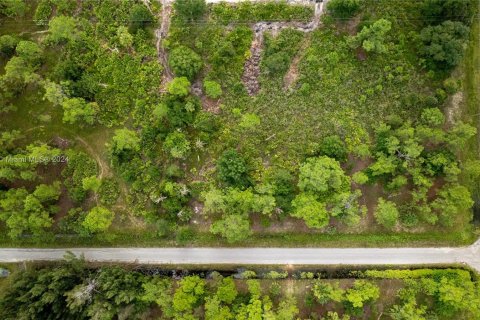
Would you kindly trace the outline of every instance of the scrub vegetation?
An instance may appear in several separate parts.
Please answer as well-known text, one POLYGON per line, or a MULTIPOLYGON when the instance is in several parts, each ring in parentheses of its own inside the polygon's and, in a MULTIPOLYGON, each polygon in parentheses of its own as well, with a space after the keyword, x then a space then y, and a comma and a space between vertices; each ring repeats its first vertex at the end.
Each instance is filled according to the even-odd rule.
POLYGON ((478 0, 330 0, 321 16, 315 18, 313 5, 295 5, 279 2, 206 5, 203 0, 177 0, 163 9, 158 1, 110 0, 42 0, 36 1, 0 0, 0 131, 0 214, 1 242, 10 245, 74 243, 78 244, 259 245, 329 245, 464 244, 472 241, 475 232, 472 208, 478 208, 478 182, 480 167, 477 153, 478 83, 478 12, 478 0), (319 18, 319 26, 304 26, 319 18), (247 90, 253 80, 258 90, 247 90))

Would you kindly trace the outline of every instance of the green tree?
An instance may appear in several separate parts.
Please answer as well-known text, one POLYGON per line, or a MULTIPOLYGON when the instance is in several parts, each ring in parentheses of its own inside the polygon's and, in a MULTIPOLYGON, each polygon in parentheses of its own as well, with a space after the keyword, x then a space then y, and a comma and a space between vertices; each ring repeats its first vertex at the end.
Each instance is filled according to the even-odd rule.
POLYGON ((417 306, 417 302, 413 299, 409 299, 408 301, 400 305, 395 305, 391 308, 389 312, 389 316, 394 320, 426 320, 426 306, 417 306))
POLYGON ((220 220, 215 221, 210 227, 210 231, 214 234, 218 234, 225 238, 227 242, 232 243, 239 242, 248 238, 252 233, 250 228, 250 224, 248 218, 240 215, 226 215, 220 220))
POLYGON ((114 213, 107 209, 103 207, 97 206, 90 210, 86 216, 84 221, 82 223, 83 227, 89 231, 94 233, 97 232, 104 232, 109 228, 113 221, 114 217, 114 213))
POLYGON ((220 301, 229 304, 233 303, 238 294, 234 280, 230 277, 226 277, 228 278, 223 278, 218 286, 217 290, 216 295, 220 301))
POLYGON ((347 18, 352 16, 357 12, 360 7, 360 0, 332 0, 328 2, 327 7, 328 10, 331 11, 333 16, 343 18, 347 18))
POLYGON ((16 54, 29 64, 33 66, 37 66, 40 62, 42 58, 43 51, 35 42, 29 41, 20 41, 17 45, 15 51, 16 49, 16 54))
POLYGON ((467 27, 460 22, 445 21, 441 25, 433 26, 429 26, 423 29, 420 34, 420 39, 424 45, 421 49, 421 54, 427 58, 433 65, 440 69, 450 69, 456 66, 462 60, 464 43, 469 31, 467 27))
POLYGON ((5 57, 9 57, 13 55, 15 51, 16 46, 19 41, 15 36, 9 35, 4 35, 0 36, 0 54, 4 56, 5 57))
POLYGON ((140 139, 137 135, 136 132, 128 129, 119 129, 115 130, 115 134, 112 140, 112 143, 110 147, 112 154, 120 157, 133 154, 131 153, 137 153, 140 149, 140 139))
POLYGON ((218 176, 219 180, 231 186, 244 187, 248 185, 248 167, 246 162, 244 158, 240 155, 233 149, 229 149, 223 153, 217 162, 217 168, 218 176))
POLYGON ((422 123, 428 126, 434 127, 438 127, 444 124, 445 118, 445 117, 442 112, 442 111, 437 108, 427 108, 422 111, 421 118, 422 123))
POLYGON ((9 17, 15 17, 24 16, 28 8, 27 3, 23 0, 0 0, 0 13, 9 17))
POLYGON ((49 25, 49 30, 48 28, 49 33, 48 40, 54 43, 60 43, 72 41, 76 39, 78 34, 76 24, 77 24, 75 18, 61 15, 60 16, 56 16, 50 20, 49 25))
POLYGON ((118 40, 119 44, 123 47, 128 48, 132 46, 133 42, 133 36, 129 33, 128 28, 124 26, 119 26, 116 33, 118 40))
POLYGON ((94 123, 98 108, 98 105, 94 102, 87 103, 84 99, 80 98, 68 98, 62 101, 62 105, 64 112, 63 118, 63 122, 73 124, 80 122, 80 125, 84 123, 91 125, 94 123))
POLYGON ((174 294, 173 299, 173 307, 176 312, 184 312, 193 310, 193 309, 202 298, 205 292, 205 281, 198 276, 188 276, 179 281, 179 285, 174 294))
POLYGON ((176 131, 168 134, 163 145, 164 150, 168 152, 173 158, 185 158, 190 150, 190 143, 186 137, 184 133, 176 131))
POLYGON ((341 302, 345 293, 344 289, 339 288, 338 282, 331 284, 321 280, 316 280, 312 288, 312 292, 314 297, 320 304, 324 305, 332 301, 337 302, 341 302))
POLYGON ((129 19, 131 28, 135 32, 140 28, 144 28, 154 22, 154 18, 146 6, 142 4, 134 4, 130 10, 129 19))
POLYGON ((355 309, 362 309, 366 303, 372 302, 378 299, 380 295, 379 288, 374 283, 364 280, 356 280, 352 288, 347 289, 345 295, 345 301, 348 307, 352 307, 355 309))
POLYGON ((185 22, 197 20, 201 18, 205 13, 207 8, 205 0, 175 0, 174 4, 174 8, 178 16, 185 22))
POLYGON ((206 299, 205 306, 205 320, 227 320, 234 319, 234 315, 233 314, 228 306, 224 306, 222 305, 220 300, 219 299, 220 296, 216 295, 217 296, 211 297, 206 299))
POLYGON ((366 26, 355 36, 350 39, 351 44, 355 47, 362 46, 364 50, 368 52, 381 53, 385 53, 388 48, 385 43, 387 34, 391 29, 391 22, 385 19, 381 19, 376 21, 370 26, 366 26))
POLYGON ((203 84, 206 96, 210 98, 215 99, 219 98, 222 94, 222 90, 221 85, 217 82, 216 81, 204 80, 203 84))
POLYGON ((348 190, 350 183, 350 178, 345 175, 338 161, 335 160, 326 156, 314 158, 308 158, 305 163, 301 165, 298 185, 301 191, 305 192, 309 192, 323 197, 331 195, 333 193, 348 190))
POLYGON ((191 83, 189 81, 186 77, 177 77, 167 84, 167 89, 170 94, 176 96, 180 97, 184 97, 188 95, 190 91, 190 87, 191 83))
POLYGON ((307 193, 301 193, 292 201, 293 211, 291 214, 293 216, 304 220, 307 226, 313 228, 322 228, 328 225, 329 221, 329 214, 324 203, 318 201, 314 195, 307 193))
POLYGON ((47 79, 43 81, 43 85, 45 92, 43 99, 49 101, 55 106, 63 105, 62 104, 66 98, 66 96, 63 90, 61 85, 59 85, 54 82, 47 79))
POLYGON ((435 23, 433 24, 440 23, 446 20, 458 21, 462 21, 468 23, 470 19, 474 12, 474 7, 475 1, 467 0, 427 0, 423 2, 422 13, 426 18, 426 22, 430 24, 435 23))
POLYGON ((341 162, 345 161, 347 157, 347 151, 346 146, 343 140, 337 135, 331 135, 333 136, 328 136, 324 138, 320 146, 319 150, 321 155, 324 155, 337 160, 341 162))
POLYGON ((473 201, 470 193, 468 189, 464 186, 453 183, 444 186, 438 193, 438 197, 431 203, 431 207, 438 213, 442 225, 447 226, 452 226, 454 223, 456 215, 461 212, 470 209, 473 205, 473 201))
POLYGON ((58 200, 61 193, 61 185, 59 181, 55 181, 52 185, 41 184, 35 187, 33 194, 39 201, 43 203, 45 202, 49 202, 58 200))
POLYGON ((171 51, 168 62, 176 76, 181 77, 185 77, 192 80, 200 70, 202 66, 202 61, 200 57, 196 52, 189 48, 185 46, 178 46, 171 51))
POLYGON ((377 222, 386 228, 393 229, 397 223, 399 217, 399 213, 395 203, 390 201, 387 201, 379 197, 377 207, 374 214, 377 222))
POLYGON ((101 186, 102 184, 102 180, 95 176, 90 176, 82 179, 82 185, 84 190, 86 191, 90 191, 97 192, 101 186))

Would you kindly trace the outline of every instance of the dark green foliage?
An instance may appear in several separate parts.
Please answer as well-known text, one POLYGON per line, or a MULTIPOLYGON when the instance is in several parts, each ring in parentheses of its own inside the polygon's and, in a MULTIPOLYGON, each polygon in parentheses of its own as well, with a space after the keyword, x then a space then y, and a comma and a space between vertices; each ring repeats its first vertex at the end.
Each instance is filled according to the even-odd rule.
POLYGON ((347 156, 347 152, 345 144, 343 140, 337 135, 334 135, 325 137, 319 147, 319 151, 320 155, 325 155, 329 157, 334 158, 341 162, 345 161, 347 156))
POLYGON ((332 0, 328 2, 327 6, 328 10, 332 12, 332 16, 342 18, 347 18, 352 16, 357 12, 360 7, 360 0, 332 0))
POLYGON ((2 56, 6 57, 10 57, 15 51, 15 47, 18 45, 16 44, 20 41, 15 37, 10 35, 4 35, 0 36, 0 52, 2 56))
POLYGON ((86 195, 86 192, 83 188, 83 179, 88 177, 97 175, 97 166, 96 162, 85 153, 69 150, 66 154, 68 158, 68 161, 66 166, 62 172, 62 175, 64 179, 64 183, 67 188, 69 195, 75 202, 79 202, 83 201, 86 195))
POLYGON ((120 194, 120 188, 117 181, 111 178, 107 178, 102 180, 101 185, 98 191, 99 199, 102 204, 109 206, 115 204, 120 194))
POLYGON ((203 17, 207 7, 205 1, 206 0, 175 0, 174 4, 174 8, 176 13, 181 20, 181 21, 186 22, 197 20, 203 17))
POLYGON ((440 23, 447 20, 457 21, 461 21, 465 23, 469 23, 471 18, 475 11, 475 0, 426 0, 423 5, 422 12, 425 17, 426 23, 433 24, 440 23))
POLYGON ((244 158, 233 149, 231 149, 224 152, 217 162, 217 168, 218 176, 219 180, 229 186, 241 187, 245 187, 249 184, 248 173, 248 167, 246 162, 244 158))
POLYGON ((177 77, 185 77, 192 80, 202 67, 202 61, 199 55, 189 48, 184 46, 180 46, 171 50, 168 63, 177 77))
POLYGON ((422 55, 426 57, 431 64, 439 69, 450 69, 456 66, 461 60, 463 56, 463 47, 469 31, 467 27, 460 22, 445 21, 441 25, 433 26, 429 26, 422 30, 420 36, 423 46, 420 51, 422 55))
POLYGON ((154 18, 148 9, 144 5, 140 4, 136 4, 134 5, 133 5, 130 11, 129 19, 130 25, 133 31, 137 31, 137 29, 142 28, 144 28, 153 22, 154 18))
POLYGON ((275 2, 255 3, 246 1, 234 5, 227 3, 221 3, 212 7, 211 16, 212 14, 213 19, 226 23, 237 21, 243 22, 260 21, 295 20, 299 20, 308 21, 313 15, 313 11, 311 7, 300 5, 292 5, 285 2, 275 2))
POLYGON ((50 0, 41 0, 38 4, 36 10, 35 9, 34 19, 35 23, 39 25, 44 25, 48 24, 48 22, 53 11, 52 1, 50 0))
POLYGON ((265 36, 265 49, 262 63, 269 75, 282 75, 287 71, 291 61, 299 49, 303 36, 302 32, 292 29, 285 29, 277 36, 275 38, 267 34, 265 36))
POLYGON ((295 186, 295 180, 292 174, 288 171, 284 169, 279 169, 272 172, 267 178, 267 183, 273 185, 273 194, 275 198, 277 204, 283 211, 288 213, 291 208, 291 202, 294 198, 295 186))

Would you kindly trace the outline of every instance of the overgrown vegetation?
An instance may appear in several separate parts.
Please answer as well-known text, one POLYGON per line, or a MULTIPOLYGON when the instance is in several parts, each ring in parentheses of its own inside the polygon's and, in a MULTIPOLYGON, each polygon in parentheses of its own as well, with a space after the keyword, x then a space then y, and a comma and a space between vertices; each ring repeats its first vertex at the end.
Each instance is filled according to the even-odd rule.
POLYGON ((69 256, 67 262, 56 266, 30 267, 28 271, 16 271, 12 276, 14 281, 5 284, 5 289, 0 300, 0 314, 5 319, 71 318, 80 319, 114 319, 120 317, 135 319, 158 317, 165 319, 281 319, 285 320, 302 319, 362 319, 379 318, 397 320, 449 319, 453 317, 472 320, 479 319, 479 303, 478 283, 467 270, 455 269, 373 270, 346 272, 341 279, 324 278, 328 273, 311 271, 253 270, 241 269, 229 276, 223 276, 218 272, 199 272, 191 274, 174 272, 172 276, 155 274, 157 270, 148 268, 132 270, 119 266, 87 267, 83 261, 69 256))
POLYGON ((396 240, 393 235, 414 239, 445 233, 461 235, 455 244, 472 239, 471 208, 475 205, 469 190, 480 175, 480 162, 474 157, 462 155, 478 134, 474 125, 460 113, 466 103, 464 73, 474 57, 463 49, 475 46, 476 38, 470 37, 478 8, 475 0, 449 1, 331 0, 318 28, 308 33, 304 24, 314 18, 312 7, 277 2, 206 5, 202 0, 179 0, 174 3, 169 33, 166 39, 156 39, 163 10, 156 1, 81 1, 43 0, 33 3, 18 0, 0 2, 0 13, 6 22, 0 26, 1 104, 0 218, 4 232, 20 243, 26 238, 44 242, 56 234, 113 242, 120 241, 118 234, 146 233, 145 239, 184 245, 219 235, 229 244, 269 241, 284 243, 287 235, 297 234, 299 239, 367 237, 396 240), (245 65, 258 58, 260 91, 250 96, 245 87, 245 65), (275 31, 260 31, 258 22, 276 21, 282 27, 275 31), (252 56, 252 42, 261 48, 261 57, 252 56), (37 196, 49 188, 48 198, 37 196))

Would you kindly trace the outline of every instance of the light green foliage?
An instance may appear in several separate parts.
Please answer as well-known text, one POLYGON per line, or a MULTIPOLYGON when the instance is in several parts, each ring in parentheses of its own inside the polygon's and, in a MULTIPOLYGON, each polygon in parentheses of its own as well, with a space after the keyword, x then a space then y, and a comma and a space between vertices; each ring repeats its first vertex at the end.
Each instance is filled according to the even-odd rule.
POLYGON ((59 85, 54 82, 47 79, 47 80, 43 81, 43 85, 45 92, 43 99, 49 101, 55 106, 63 105, 62 104, 66 98, 66 96, 62 89, 61 85, 59 85))
POLYGON ((62 176, 64 180, 64 183, 67 188, 69 196, 76 202, 81 202, 84 198, 86 194, 85 190, 83 188, 83 179, 89 177, 98 175, 96 162, 86 154, 82 152, 77 152, 73 150, 68 150, 66 154, 68 158, 67 164, 62 173, 62 176))
POLYGON ((42 50, 35 42, 29 41, 19 41, 17 45, 15 50, 17 55, 23 59, 24 59, 24 61, 30 65, 34 66, 38 65, 41 59, 42 59, 42 55, 43 51, 42 50))
POLYGON ((89 231, 94 233, 97 232, 105 232, 109 228, 113 221, 114 217, 114 213, 107 209, 103 207, 97 206, 90 210, 82 223, 83 227, 89 231))
POLYGON ((15 37, 11 35, 3 35, 1 36, 0 37, 0 54, 1 54, 6 57, 10 57, 15 51, 15 49, 19 40, 15 37))
POLYGON ((356 183, 361 185, 366 184, 369 180, 368 175, 361 171, 357 171, 359 172, 355 172, 352 176, 352 180, 356 183))
POLYGON ((350 17, 356 13, 356 12, 360 7, 360 0, 332 0, 328 2, 327 9, 332 12, 333 16, 342 18, 346 18, 350 17))
POLYGON ((140 139, 134 131, 127 129, 119 129, 115 131, 115 135, 112 140, 112 144, 111 147, 112 153, 118 155, 125 151, 138 152, 140 149, 140 139))
POLYGON ((234 319, 234 315, 228 306, 223 306, 220 300, 218 299, 222 296, 218 295, 213 297, 206 299, 205 304, 205 320, 229 320, 234 319))
POLYGON ((264 277, 267 279, 284 279, 288 277, 288 272, 286 271, 282 272, 278 272, 278 271, 273 270, 266 273, 264 277))
POLYGON ((218 298, 220 301, 225 303, 230 304, 234 301, 238 294, 234 280, 232 278, 228 277, 229 278, 223 278, 218 286, 216 294, 218 298))
POLYGON ((186 77, 176 77, 178 78, 174 78, 167 86, 167 89, 170 94, 180 97, 183 97, 188 95, 190 90, 190 85, 191 85, 189 81, 186 77))
POLYGON ((22 57, 13 56, 7 63, 4 68, 6 72, 1 76, 1 80, 5 83, 8 88, 11 88, 12 92, 20 92, 25 85, 36 80, 36 76, 33 72, 34 68, 27 63, 22 57))
POLYGON ((337 312, 328 311, 326 317, 322 318, 322 320, 350 320, 350 316, 346 314, 342 315, 344 316, 339 316, 337 312))
POLYGON ((204 80, 203 84, 206 96, 210 98, 215 99, 219 98, 222 94, 222 90, 221 86, 218 82, 214 81, 204 80))
POLYGON ((304 164, 300 168, 298 187, 304 192, 310 192, 322 196, 328 196, 335 192, 342 191, 348 189, 350 181, 349 177, 345 175, 339 163, 335 160, 326 156, 315 158, 308 158, 304 164))
POLYGON ((225 238, 226 238, 227 242, 232 243, 238 242, 247 239, 251 234, 249 219, 239 215, 227 215, 220 220, 215 221, 210 227, 210 231, 214 234, 218 234, 225 238))
POLYGON ((182 312, 191 311, 199 301, 205 292, 205 284, 204 280, 197 276, 188 276, 179 281, 179 287, 175 291, 173 299, 173 307, 176 312, 182 312))
POLYGON ((387 34, 391 29, 391 22, 387 20, 383 19, 379 19, 370 26, 366 26, 355 36, 350 39, 352 46, 356 47, 361 46, 368 52, 379 53, 386 53, 388 49, 387 45, 385 43, 387 34))
POLYGON ((23 188, 9 190, 0 196, 0 220, 4 221, 8 229, 8 236, 14 239, 27 232, 39 237, 45 234, 45 230, 53 225, 53 220, 49 215, 55 211, 55 207, 47 203, 57 200, 60 194, 60 186, 58 182, 50 186, 46 185, 39 185, 35 190, 33 194, 29 194, 27 190, 23 188))
POLYGON ((147 281, 142 284, 143 293, 140 300, 150 303, 154 302, 161 308, 163 313, 168 316, 171 316, 173 312, 172 303, 173 299, 172 294, 172 281, 169 279, 164 279, 156 277, 147 281))
POLYGON ((416 300, 410 300, 401 305, 395 305, 391 308, 389 312, 389 316, 394 320, 426 320, 425 315, 426 317, 426 306, 417 306, 416 300))
POLYGON ((442 126, 445 120, 445 117, 441 111, 437 108, 429 108, 423 110, 421 115, 421 119, 422 123, 428 126, 435 127, 442 126))
POLYGON ((399 217, 399 213, 395 203, 387 200, 387 201, 379 197, 377 207, 374 214, 377 222, 386 228, 390 229, 394 228, 397 223, 399 217))
POLYGON ((352 288, 347 289, 345 295, 345 301, 354 308, 363 308, 366 303, 374 301, 379 298, 380 294, 379 288, 374 284, 370 282, 363 280, 356 280, 352 288))
POLYGON ((240 127, 247 129, 253 129, 258 126, 260 125, 261 121, 259 117, 256 114, 252 113, 247 113, 243 115, 242 114, 242 118, 239 124, 240 127))
POLYGON ((163 145, 164 150, 168 152, 173 158, 185 158, 190 150, 190 143, 184 133, 175 131, 171 133, 167 136, 163 145))
POLYGON ((68 98, 62 101, 62 106, 64 111, 63 120, 66 123, 73 124, 78 123, 81 125, 84 123, 91 125, 94 123, 98 108, 98 105, 94 102, 87 103, 84 99, 80 98, 68 98))
POLYGON ((77 24, 75 19, 71 17, 60 15, 62 16, 57 16, 51 19, 49 23, 49 30, 48 28, 49 33, 48 40, 54 43, 59 43, 72 41, 76 39, 78 34, 77 28, 76 24, 77 24))
POLYGON ((132 46, 133 42, 133 36, 129 33, 128 28, 124 26, 119 26, 116 33, 118 40, 119 44, 123 47, 128 48, 132 46))
POLYGON ((468 124, 461 122, 457 122, 448 133, 448 138, 447 142, 454 148, 459 149, 465 147, 467 141, 474 136, 477 132, 476 128, 468 124))
POLYGON ((321 280, 316 280, 312 288, 312 292, 317 302, 323 305, 333 301, 336 302, 340 302, 343 300, 345 292, 343 289, 339 288, 338 282, 331 284, 321 280))
POLYGON ((99 189, 102 183, 102 182, 98 177, 94 176, 90 176, 82 179, 82 185, 84 190, 86 191, 90 191, 97 192, 99 189))
POLYGON ((442 188, 438 194, 438 198, 433 201, 431 205, 434 210, 436 210, 440 218, 441 223, 446 226, 452 226, 454 223, 455 216, 465 210, 470 209, 473 205, 473 201, 470 194, 469 190, 465 187, 457 184, 448 184, 442 188))
POLYGON ((200 57, 196 52, 189 48, 184 46, 180 46, 173 49, 170 53, 168 62, 173 71, 177 77, 185 77, 190 80, 194 79, 196 75, 200 70, 202 66, 202 61, 200 57))
POLYGON ((421 49, 422 54, 435 66, 440 69, 449 69, 454 67, 459 64, 463 56, 463 50, 464 42, 468 34, 468 28, 460 22, 445 21, 441 25, 433 26, 429 26, 422 30, 420 36, 423 46, 421 49))
POLYGON ((312 228, 322 228, 329 224, 329 216, 328 212, 324 203, 318 201, 316 196, 308 193, 301 193, 292 201, 292 205, 294 209, 291 215, 298 218, 303 219, 307 225, 312 228))

